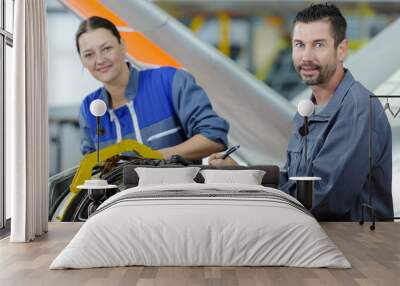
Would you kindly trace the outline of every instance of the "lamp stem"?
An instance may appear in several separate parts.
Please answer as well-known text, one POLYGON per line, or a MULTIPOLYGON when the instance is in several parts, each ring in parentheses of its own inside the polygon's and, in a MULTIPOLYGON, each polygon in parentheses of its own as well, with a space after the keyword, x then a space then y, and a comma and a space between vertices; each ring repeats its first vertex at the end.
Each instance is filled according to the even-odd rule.
POLYGON ((97 142, 97 164, 99 164, 99 138, 100 134, 99 127, 99 123, 100 117, 98 116, 96 116, 96 126, 97 142))
POLYGON ((304 147, 305 147, 304 150, 304 154, 305 164, 307 164, 307 142, 308 126, 308 118, 306 115, 304 118, 304 126, 305 130, 304 128, 305 133, 304 140, 305 140, 304 147))

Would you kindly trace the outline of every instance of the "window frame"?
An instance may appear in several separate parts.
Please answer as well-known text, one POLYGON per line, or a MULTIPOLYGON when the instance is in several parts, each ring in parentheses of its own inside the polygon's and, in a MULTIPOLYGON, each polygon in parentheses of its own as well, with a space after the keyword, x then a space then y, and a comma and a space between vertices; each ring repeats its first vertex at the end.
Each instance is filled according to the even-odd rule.
POLYGON ((6 30, 6 1, 12 1, 13 8, 12 10, 14 14, 15 0, 0 0, 0 11, 1 15, 0 28, 0 64, 1 62, 0 70, 0 237, 8 234, 10 230, 10 219, 7 219, 6 214, 6 204, 5 171, 5 133, 4 135, 5 127, 5 109, 6 87, 6 82, 5 78, 6 70, 6 54, 7 46, 13 49, 13 34, 6 30))

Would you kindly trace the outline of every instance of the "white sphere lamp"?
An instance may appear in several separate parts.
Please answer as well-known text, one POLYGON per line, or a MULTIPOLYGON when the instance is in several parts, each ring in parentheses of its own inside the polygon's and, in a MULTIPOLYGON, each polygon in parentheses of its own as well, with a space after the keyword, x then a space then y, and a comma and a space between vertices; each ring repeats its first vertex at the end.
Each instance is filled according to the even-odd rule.
POLYGON ((298 104, 297 109, 299 114, 304 117, 307 117, 313 114, 314 110, 314 104, 311 100, 307 99, 302 99, 298 104))
POLYGON ((96 117, 100 117, 104 115, 106 113, 107 109, 106 103, 102 100, 101 99, 97 99, 93 101, 92 101, 90 105, 90 110, 91 114, 95 116, 96 117))

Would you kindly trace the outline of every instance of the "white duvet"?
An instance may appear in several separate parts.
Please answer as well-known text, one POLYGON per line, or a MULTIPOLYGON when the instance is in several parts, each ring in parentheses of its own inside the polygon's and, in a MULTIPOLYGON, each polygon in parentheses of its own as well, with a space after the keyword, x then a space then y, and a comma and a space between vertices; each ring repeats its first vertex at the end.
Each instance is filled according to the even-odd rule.
POLYGON ((87 220, 72 240, 50 265, 50 269, 103 267, 135 265, 157 266, 270 266, 319 267, 350 268, 350 264, 312 216, 300 208, 297 201, 279 190, 253 185, 211 184, 181 184, 175 185, 135 187, 116 194, 101 205, 98 212, 87 220), (209 190, 215 192, 236 192, 250 190, 267 192, 271 198, 267 199, 255 197, 239 197, 231 196, 223 197, 205 196, 199 197, 183 196, 152 198, 137 198, 124 200, 120 198, 136 195, 140 192, 163 191, 175 190, 205 193, 209 190))

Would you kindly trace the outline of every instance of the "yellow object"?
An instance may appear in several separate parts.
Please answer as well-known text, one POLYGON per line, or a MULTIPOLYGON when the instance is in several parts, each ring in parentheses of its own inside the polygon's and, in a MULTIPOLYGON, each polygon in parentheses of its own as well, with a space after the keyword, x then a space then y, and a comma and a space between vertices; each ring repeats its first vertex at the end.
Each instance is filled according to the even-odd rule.
POLYGON ((290 44, 290 42, 286 39, 282 37, 277 41, 277 42, 274 48, 273 52, 271 52, 272 56, 271 55, 271 60, 266 63, 263 67, 256 70, 256 77, 260 80, 264 81, 267 79, 270 72, 274 64, 276 59, 282 51, 288 48, 290 44))
POLYGON ((368 39, 360 39, 356 40, 350 40, 349 43, 349 49, 352 51, 357 51, 362 48, 362 47, 368 43, 368 39))
POLYGON ((278 16, 268 16, 266 20, 269 26, 280 28, 282 26, 284 22, 282 17, 278 16))
POLYGON ((226 13, 221 13, 219 16, 219 25, 220 29, 219 38, 219 49, 222 53, 228 57, 230 56, 230 18, 228 14, 226 13))
POLYGON ((197 17, 194 17, 192 21, 190 26, 191 30, 195 33, 199 31, 202 27, 203 26, 205 21, 204 22, 204 17, 200 16, 195 16, 197 17))
MULTIPOLYGON (((136 152, 140 156, 144 158, 163 159, 163 157, 161 153, 153 149, 134 140, 130 139, 127 139, 115 144, 99 150, 99 161, 103 161, 116 155, 127 152, 136 152)), ((80 190, 76 186, 84 184, 87 179, 91 178, 92 174, 92 170, 97 163, 97 152, 93 152, 88 154, 83 157, 77 170, 70 186, 70 195, 61 212, 61 215, 56 217, 59 221, 63 221, 65 213, 68 207, 80 190)))
POLYGON ((358 7, 358 14, 365 17, 374 17, 375 15, 375 11, 371 8, 369 4, 365 2, 366 3, 360 3, 360 5, 358 7))

